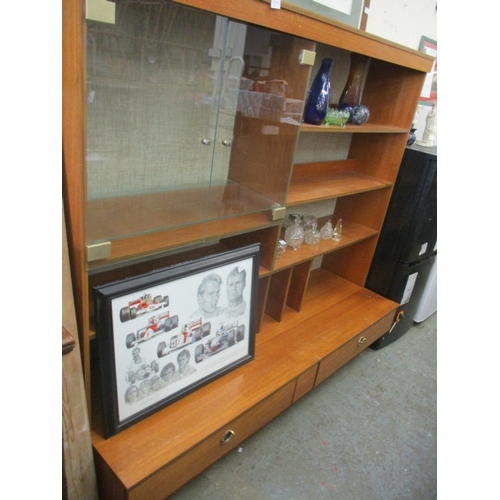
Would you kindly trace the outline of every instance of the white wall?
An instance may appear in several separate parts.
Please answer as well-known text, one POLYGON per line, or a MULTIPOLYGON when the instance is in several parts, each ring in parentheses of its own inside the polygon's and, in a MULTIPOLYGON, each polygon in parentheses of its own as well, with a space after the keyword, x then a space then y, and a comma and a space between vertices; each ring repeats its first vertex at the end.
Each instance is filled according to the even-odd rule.
MULTIPOLYGON (((419 49, 422 36, 438 41, 437 36, 437 0, 370 0, 369 10, 366 31, 370 33, 415 50, 419 49)), ((431 107, 418 105, 415 123, 417 140, 421 140, 426 126, 426 117, 431 107)))
POLYGON ((368 19, 366 31, 372 34, 382 37, 399 44, 418 50, 422 35, 437 41, 437 0, 370 0, 368 19))

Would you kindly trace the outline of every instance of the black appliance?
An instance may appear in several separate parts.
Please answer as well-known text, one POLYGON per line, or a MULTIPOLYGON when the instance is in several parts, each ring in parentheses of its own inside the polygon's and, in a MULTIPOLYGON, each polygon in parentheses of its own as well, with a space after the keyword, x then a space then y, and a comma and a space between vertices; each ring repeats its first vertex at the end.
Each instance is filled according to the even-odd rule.
POLYGON ((413 324, 413 320, 430 273, 437 256, 437 148, 422 147, 415 144, 406 148, 374 255, 365 286, 379 294, 400 304, 395 316, 393 325, 389 331, 371 345, 372 349, 380 349, 401 337, 413 324))

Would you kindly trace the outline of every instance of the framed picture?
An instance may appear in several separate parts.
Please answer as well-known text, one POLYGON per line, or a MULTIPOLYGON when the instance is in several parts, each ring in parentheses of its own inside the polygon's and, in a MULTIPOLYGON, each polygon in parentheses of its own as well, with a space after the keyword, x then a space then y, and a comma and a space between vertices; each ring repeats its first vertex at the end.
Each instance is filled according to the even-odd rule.
POLYGON ((427 75, 422 90, 420 98, 420 104, 430 106, 437 103, 437 42, 427 37, 422 36, 419 48, 420 51, 432 56, 435 58, 431 71, 427 75))
MULTIPOLYGON (((336 22, 340 22, 355 28, 360 28, 365 0, 281 0, 280 7, 327 23, 336 22)), ((265 1, 272 4, 272 0, 263 0, 265 1)))
POLYGON ((98 350, 100 359, 102 398, 106 438, 111 436, 212 381, 254 359, 255 339, 255 311, 257 300, 259 257, 259 245, 251 245, 243 248, 188 262, 94 288, 98 350))

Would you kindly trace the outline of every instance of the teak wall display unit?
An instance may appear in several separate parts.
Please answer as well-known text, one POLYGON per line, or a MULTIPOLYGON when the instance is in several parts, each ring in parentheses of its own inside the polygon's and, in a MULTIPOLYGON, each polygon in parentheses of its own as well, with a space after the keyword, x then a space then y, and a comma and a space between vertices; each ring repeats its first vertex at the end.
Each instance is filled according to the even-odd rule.
POLYGON ((122 0, 115 3, 94 0, 92 9, 80 0, 63 0, 63 192, 86 393, 91 414, 92 440, 101 499, 164 499, 258 430, 389 330, 397 304, 363 288, 401 161, 425 76, 433 64, 430 57, 341 24, 327 23, 283 9, 273 9, 263 0, 194 0, 166 1, 122 0), (103 433, 92 287, 255 243, 260 243, 255 359, 105 440, 103 433), (372 113, 367 123, 343 128, 301 124, 304 100, 323 57, 333 57, 331 103, 337 102, 348 75, 351 51, 371 58, 361 100, 372 113), (317 215, 320 225, 343 218, 342 240, 325 241, 277 256, 277 247, 291 214, 317 215), (93 11, 105 11, 103 21, 93 11))

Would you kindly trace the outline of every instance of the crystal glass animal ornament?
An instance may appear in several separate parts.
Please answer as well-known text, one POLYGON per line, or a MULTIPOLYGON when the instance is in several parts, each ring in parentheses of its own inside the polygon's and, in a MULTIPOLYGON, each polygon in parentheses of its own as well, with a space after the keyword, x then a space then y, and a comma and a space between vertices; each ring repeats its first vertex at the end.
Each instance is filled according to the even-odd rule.
POLYGON ((328 220, 322 228, 321 227, 320 234, 322 239, 325 240, 331 239, 333 235, 333 229, 332 225, 331 220, 328 220))
POLYGON ((310 245, 314 245, 318 244, 321 238, 321 234, 320 233, 317 229, 317 222, 315 221, 313 222, 312 222, 309 229, 305 230, 305 242, 310 245))
POLYGON ((304 230, 300 223, 300 218, 296 216, 295 222, 285 230, 285 240, 288 245, 292 247, 295 252, 300 246, 301 246, 305 239, 304 230))
POLYGON ((304 122, 309 124, 318 125, 322 124, 326 116, 329 107, 330 89, 330 73, 333 63, 333 59, 329 58, 324 58, 322 62, 317 74, 314 79, 309 92, 304 111, 304 122))
POLYGON ((333 239, 336 241, 340 241, 342 233, 342 219, 339 219, 333 231, 333 239))

